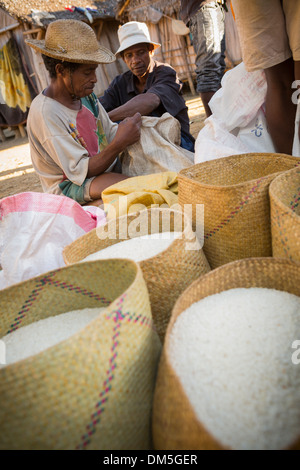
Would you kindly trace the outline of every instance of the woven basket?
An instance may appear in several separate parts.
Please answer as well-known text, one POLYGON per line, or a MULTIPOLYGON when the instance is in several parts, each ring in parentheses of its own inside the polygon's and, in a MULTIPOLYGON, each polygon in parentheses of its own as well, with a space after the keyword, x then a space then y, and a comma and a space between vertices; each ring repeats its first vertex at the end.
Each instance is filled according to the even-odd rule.
MULTIPOLYGON (((270 208, 268 189, 270 183, 277 175, 294 167, 300 160, 299 158, 281 154, 256 154, 252 153, 226 157, 198 164, 186 169, 181 170, 178 176, 178 196, 180 205, 192 204, 194 208, 198 204, 204 204, 204 241, 203 250, 212 269, 235 260, 251 257, 266 257, 272 255, 270 208)), ((196 216, 194 210, 193 219, 194 225, 196 216)))
POLYGON ((272 248, 274 257, 288 258, 292 260, 300 262, 300 169, 297 168, 276 177, 271 184, 269 189, 271 212, 272 248))
POLYGON ((174 240, 166 250, 155 256, 139 262, 148 288, 153 318, 159 337, 163 340, 172 309, 177 299, 190 283, 200 276, 208 272, 210 268, 202 249, 185 249, 194 243, 195 235, 192 230, 190 222, 181 212, 164 208, 152 208, 117 218, 79 238, 63 249, 63 256, 66 264, 76 263, 93 253, 126 239, 160 232, 175 231, 181 231, 182 226, 184 229, 182 238, 174 240), (140 230, 137 232, 130 227, 137 228, 137 223, 140 230))
MULTIPOLYGON (((193 283, 180 297, 174 307, 167 331, 160 361, 154 397, 153 413, 152 418, 154 448, 158 450, 166 449, 171 450, 214 450, 224 448, 204 427, 196 417, 179 379, 171 366, 168 351, 170 342, 169 337, 175 322, 181 313, 194 303, 208 296, 233 288, 265 287, 284 291, 300 296, 300 265, 287 260, 271 258, 253 258, 233 262, 212 271, 193 283)), ((300 449, 300 438, 291 448, 300 449)))
POLYGON ((151 445, 151 409, 158 361, 161 348, 160 340, 153 328, 148 294, 139 265, 129 260, 115 259, 88 263, 62 268, 0 291, 0 337, 4 336, 10 331, 38 320, 65 312, 85 308, 106 307, 102 314, 68 339, 35 355, 0 369, 0 420, 1 424, 0 449, 85 449, 89 450, 96 449, 149 449, 151 445))

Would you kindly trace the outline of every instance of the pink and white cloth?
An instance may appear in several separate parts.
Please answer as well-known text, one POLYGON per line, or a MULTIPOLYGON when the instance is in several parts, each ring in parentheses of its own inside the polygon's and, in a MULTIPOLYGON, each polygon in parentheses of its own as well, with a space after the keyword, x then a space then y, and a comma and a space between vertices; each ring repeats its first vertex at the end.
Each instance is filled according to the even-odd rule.
POLYGON ((82 206, 68 197, 44 193, 26 192, 0 199, 0 264, 2 268, 0 272, 0 289, 52 270, 65 266, 62 254, 63 248, 81 236, 98 226, 105 224, 106 220, 105 213, 101 208, 93 206, 82 206))

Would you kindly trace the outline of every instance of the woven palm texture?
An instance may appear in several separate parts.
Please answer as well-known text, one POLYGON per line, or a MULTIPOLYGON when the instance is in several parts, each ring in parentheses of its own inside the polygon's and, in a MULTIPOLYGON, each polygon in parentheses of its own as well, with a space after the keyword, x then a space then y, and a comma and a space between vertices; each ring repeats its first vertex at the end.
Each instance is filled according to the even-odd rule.
POLYGON ((194 208, 193 223, 196 221, 195 208, 198 204, 204 204, 204 241, 203 250, 212 269, 235 260, 251 257, 266 257, 272 255, 271 227, 270 218, 270 204, 268 190, 273 179, 281 173, 292 169, 300 162, 299 158, 281 154, 256 154, 252 153, 226 157, 198 164, 186 169, 181 170, 178 175, 178 196, 180 205, 192 204, 194 208))
MULTIPOLYGON (((213 450, 222 449, 221 444, 208 432, 197 418, 185 393, 180 380, 171 366, 168 352, 170 343, 169 338, 177 318, 184 311, 194 303, 210 295, 234 288, 265 287, 284 291, 300 296, 300 265, 284 259, 271 258, 254 258, 235 261, 212 271, 193 283, 183 293, 175 304, 166 334, 163 350, 160 360, 154 398, 152 421, 154 448, 158 450, 164 449, 175 450, 213 450)), ((290 447, 300 450, 300 439, 290 447)))
POLYGON ((0 449, 85 449, 89 450, 118 449, 149 449, 151 445, 150 426, 153 394, 158 361, 162 345, 153 327, 148 293, 140 268, 137 264, 129 260, 114 259, 81 264, 62 268, 5 289, 0 292, 0 336, 41 319, 69 311, 85 308, 106 307, 99 316, 71 337, 35 355, 4 367, 0 371, 0 420, 1 424, 0 449))
POLYGON ((192 231, 191 222, 182 212, 163 208, 152 208, 111 220, 105 225, 93 230, 74 241, 63 250, 63 254, 66 264, 77 263, 89 255, 126 239, 156 233, 179 231, 183 231, 182 238, 174 239, 167 249, 155 256, 139 262, 148 288, 153 318, 159 337, 163 340, 172 309, 177 299, 189 284, 202 275, 210 271, 210 267, 204 254, 197 241, 195 233, 192 231))
POLYGON ((288 258, 294 261, 300 262, 300 168, 297 168, 276 177, 271 184, 269 189, 271 212, 272 248, 274 257, 288 258))

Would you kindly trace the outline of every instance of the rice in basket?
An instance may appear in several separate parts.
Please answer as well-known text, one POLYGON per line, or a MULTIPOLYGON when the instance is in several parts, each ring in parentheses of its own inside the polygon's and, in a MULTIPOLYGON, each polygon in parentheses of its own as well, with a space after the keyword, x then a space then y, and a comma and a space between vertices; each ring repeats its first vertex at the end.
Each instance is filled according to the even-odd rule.
POLYGON ((295 340, 300 339, 300 297, 289 293, 266 288, 253 287, 232 289, 206 297, 194 303, 179 315, 170 333, 169 354, 171 364, 199 421, 206 429, 224 447, 235 449, 280 449, 289 447, 300 435, 300 368, 292 360, 293 352, 292 345, 295 340))

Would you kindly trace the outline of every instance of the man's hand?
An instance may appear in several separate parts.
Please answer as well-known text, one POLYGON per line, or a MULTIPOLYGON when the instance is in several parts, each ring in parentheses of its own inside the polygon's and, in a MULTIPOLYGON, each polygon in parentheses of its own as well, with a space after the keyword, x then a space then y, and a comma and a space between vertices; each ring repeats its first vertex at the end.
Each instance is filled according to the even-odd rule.
POLYGON ((137 142, 140 138, 140 130, 142 122, 141 115, 140 113, 136 113, 133 117, 129 117, 119 123, 117 131, 114 140, 114 144, 120 147, 120 151, 124 150, 126 147, 137 142))
POLYGON ((97 176, 105 171, 113 162, 117 155, 127 148, 130 145, 136 142, 140 139, 140 130, 142 122, 140 113, 136 113, 134 116, 127 118, 118 125, 118 128, 115 136, 111 143, 109 144, 98 154, 89 158, 87 177, 97 176))

